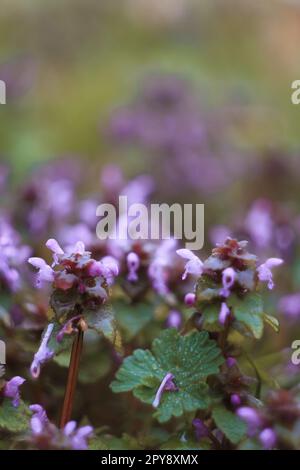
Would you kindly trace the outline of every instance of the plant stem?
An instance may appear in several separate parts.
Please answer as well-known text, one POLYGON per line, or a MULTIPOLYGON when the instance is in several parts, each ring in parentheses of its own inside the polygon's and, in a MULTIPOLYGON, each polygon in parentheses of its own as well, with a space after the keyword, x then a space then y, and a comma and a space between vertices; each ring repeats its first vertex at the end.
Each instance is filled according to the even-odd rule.
POLYGON ((70 420, 72 412, 74 397, 76 386, 78 374, 83 342, 83 332, 81 328, 80 328, 75 338, 73 343, 70 361, 68 373, 68 376, 62 411, 60 425, 62 429, 70 420))

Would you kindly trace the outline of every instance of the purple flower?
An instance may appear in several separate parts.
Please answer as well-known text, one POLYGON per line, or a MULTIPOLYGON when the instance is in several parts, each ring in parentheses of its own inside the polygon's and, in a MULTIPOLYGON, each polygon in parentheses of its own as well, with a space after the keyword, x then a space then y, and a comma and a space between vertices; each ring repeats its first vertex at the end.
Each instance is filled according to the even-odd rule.
POLYGON ((58 243, 55 239, 48 239, 48 240, 46 243, 46 247, 50 249, 54 254, 59 255, 63 255, 64 253, 64 252, 58 243))
POLYGON ((244 421, 247 423, 248 429, 248 434, 251 438, 252 437, 257 433, 262 424, 261 418, 256 410, 250 407, 244 406, 246 407, 240 407, 236 412, 239 417, 244 421))
POLYGON ((192 307, 195 304, 196 300, 196 295, 193 293, 187 293, 184 298, 184 302, 188 307, 192 307))
POLYGON ((138 271, 140 265, 140 261, 139 257, 136 253, 132 252, 130 252, 127 256, 127 265, 129 272, 127 276, 128 281, 132 282, 136 282, 138 279, 137 271, 138 271))
POLYGON ((196 439, 199 440, 204 437, 207 437, 209 433, 209 431, 208 427, 204 424, 203 420, 197 418, 192 421, 193 426, 195 429, 195 431, 196 439))
POLYGON ((282 264, 283 260, 279 258, 268 258, 265 263, 261 264, 257 269, 259 280, 263 282, 268 282, 268 287, 270 290, 273 289, 274 285, 271 269, 282 264))
POLYGON ((19 388, 25 381, 25 379, 19 376, 16 376, 6 383, 4 387, 4 396, 8 398, 12 398, 12 403, 14 407, 18 407, 20 403, 20 395, 19 388))
POLYGON ((231 395, 230 400, 231 404, 236 407, 241 405, 241 399, 239 395, 235 393, 231 395))
POLYGON ((87 439, 90 438, 93 432, 93 428, 90 426, 77 427, 76 421, 69 421, 62 430, 57 428, 54 424, 50 422, 44 409, 39 405, 36 404, 29 407, 33 414, 30 423, 32 434, 31 438, 32 442, 36 444, 38 448, 61 449, 84 450, 88 449, 87 439))
POLYGON ((185 280, 188 274, 195 275, 193 276, 200 277, 203 271, 203 264, 201 260, 190 250, 186 249, 180 249, 175 252, 182 258, 189 260, 188 261, 185 266, 185 270, 182 276, 182 279, 185 280))
POLYGON ((300 316, 300 293, 297 293, 293 294, 287 295, 281 298, 279 302, 279 308, 281 312, 282 312, 288 317, 296 319, 300 316))
POLYGON ((21 244, 21 239, 18 233, 14 229, 7 218, 1 215, 0 216, 0 280, 6 288, 13 292, 15 292, 22 287, 22 279, 20 275, 21 268, 30 254, 31 250, 28 246, 21 244))
POLYGON ((48 361, 53 357, 54 354, 55 353, 48 348, 48 343, 50 339, 54 327, 54 323, 50 323, 47 328, 42 338, 40 346, 38 350, 35 354, 30 369, 31 374, 33 378, 37 378, 38 377, 40 373, 40 369, 41 365, 48 361))
POLYGON ((230 294, 230 290, 231 288, 234 284, 236 276, 235 270, 233 268, 229 267, 225 269, 224 270, 222 274, 222 281, 223 287, 220 292, 220 294, 224 297, 228 297, 230 294))
POLYGON ((43 287, 44 283, 52 283, 54 280, 54 272, 52 268, 41 258, 37 257, 32 257, 28 259, 28 261, 31 265, 38 269, 37 277, 36 278, 36 284, 38 288, 43 287))
POLYGON ((230 315, 230 311, 226 303, 224 302, 222 302, 221 307, 219 314, 219 323, 224 326, 227 320, 227 319, 230 315))
POLYGON ((161 296, 166 296, 170 295, 170 291, 168 287, 168 282, 170 274, 170 268, 172 268, 174 264, 174 250, 176 246, 177 241, 171 238, 171 239, 164 240, 155 252, 148 269, 148 273, 149 277, 152 282, 153 289, 161 296))
POLYGON ((265 428, 258 436, 261 443, 266 450, 272 449, 275 447, 277 439, 275 431, 271 428, 265 428))
POLYGON ((269 201, 265 200, 256 200, 247 215, 245 222, 245 227, 254 242, 257 246, 262 248, 267 247, 270 243, 272 239, 273 233, 273 223, 271 215, 271 207, 269 201))
POLYGON ((228 368, 230 368, 236 365, 237 363, 236 359, 233 357, 228 357, 226 360, 226 364, 228 368))
POLYGON ((174 328, 178 329, 181 327, 182 323, 182 316, 180 312, 176 310, 170 310, 169 314, 168 315, 166 323, 168 328, 174 328))
POLYGON ((70 443, 70 448, 73 450, 87 450, 88 446, 87 443, 87 439, 91 436, 93 432, 93 428, 90 426, 85 426, 77 428, 77 423, 74 421, 69 421, 65 426, 63 430, 63 434, 69 439, 70 443))
POLYGON ((167 373, 163 379, 157 391, 153 402, 152 405, 156 409, 159 405, 164 391, 178 391, 178 387, 173 383, 174 375, 171 373, 167 373))
POLYGON ((37 404, 34 404, 29 406, 30 411, 34 413, 32 417, 30 422, 31 428, 33 434, 37 435, 42 433, 44 428, 48 423, 49 421, 46 413, 44 409, 41 405, 37 404))

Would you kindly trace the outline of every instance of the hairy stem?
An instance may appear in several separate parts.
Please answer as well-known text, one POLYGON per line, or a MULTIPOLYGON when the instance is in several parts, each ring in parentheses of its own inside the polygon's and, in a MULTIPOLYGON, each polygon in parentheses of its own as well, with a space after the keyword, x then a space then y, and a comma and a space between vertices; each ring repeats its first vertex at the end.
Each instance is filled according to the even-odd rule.
POLYGON ((62 429, 68 421, 69 422, 71 417, 76 386, 78 374, 83 342, 83 332, 81 328, 80 328, 75 338, 73 343, 70 361, 68 373, 68 377, 67 382, 64 399, 62 411, 60 425, 62 429))

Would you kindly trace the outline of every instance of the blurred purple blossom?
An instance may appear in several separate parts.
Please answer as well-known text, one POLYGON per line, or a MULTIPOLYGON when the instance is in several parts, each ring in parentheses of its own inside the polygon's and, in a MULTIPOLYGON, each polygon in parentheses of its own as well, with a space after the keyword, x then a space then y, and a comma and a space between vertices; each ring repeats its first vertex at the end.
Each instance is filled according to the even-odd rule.
POLYGON ((266 282, 268 283, 268 287, 271 291, 273 289, 274 285, 272 272, 271 270, 275 267, 280 266, 283 262, 283 260, 278 258, 268 258, 265 263, 261 264, 257 269, 259 281, 266 282))
POLYGON ((65 425, 63 429, 59 429, 52 423, 49 420, 44 409, 39 405, 31 405, 30 409, 33 413, 30 421, 31 431, 30 441, 39 449, 59 449, 82 450, 88 450, 88 439, 92 436, 93 432, 92 426, 77 427, 77 423, 74 421, 70 421, 65 425))
POLYGON ((296 320, 299 318, 300 314, 300 293, 293 293, 295 294, 286 295, 281 298, 279 302, 279 310, 288 318, 296 320))
POLYGON ((14 407, 18 407, 20 403, 20 395, 19 388, 25 381, 25 379, 19 376, 15 376, 5 384, 4 389, 4 396, 12 399, 12 403, 14 407))

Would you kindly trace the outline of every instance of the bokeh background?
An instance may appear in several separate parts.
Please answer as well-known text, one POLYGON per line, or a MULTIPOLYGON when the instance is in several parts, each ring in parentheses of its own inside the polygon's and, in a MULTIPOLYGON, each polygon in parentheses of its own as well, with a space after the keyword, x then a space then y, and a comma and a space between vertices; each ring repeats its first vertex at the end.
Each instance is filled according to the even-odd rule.
MULTIPOLYGON (((107 165, 119 165, 128 181, 141 174, 151 175, 154 183, 153 200, 164 202, 198 202, 206 204, 206 239, 203 258, 214 244, 228 235, 249 239, 251 248, 263 263, 268 256, 282 257, 285 263, 278 276, 278 288, 267 296, 268 311, 282 320, 282 328, 279 336, 269 331, 254 352, 261 357, 261 373, 269 383, 289 384, 299 380, 299 370, 290 366, 291 342, 298 338, 300 311, 300 199, 299 107, 291 103, 291 83, 300 77, 299 45, 300 41, 300 2, 289 0, 250 1, 240 0, 50 0, 2 0, 0 7, 0 78, 7 82, 7 105, 0 105, 0 175, 8 190, 0 201, 2 208, 11 213, 24 242, 30 244, 38 255, 43 253, 45 239, 61 234, 47 220, 38 235, 32 224, 44 212, 48 218, 49 203, 43 199, 43 191, 51 180, 69 178, 78 198, 92 193, 95 201, 102 190, 100 174, 107 165), (53 160, 64 162, 66 157, 69 163, 54 170, 50 178, 38 170, 53 160), (32 204, 32 186, 37 195, 38 217, 32 204), (78 163, 80 170, 74 180, 70 168, 78 163)), ((99 373, 105 406, 98 412, 86 401, 77 408, 77 417, 81 416, 80 407, 85 409, 95 426, 109 423, 121 432, 121 421, 108 388, 107 365, 99 373)), ((46 376, 42 389, 35 387, 36 400, 46 403, 50 416, 57 416, 56 397, 62 398, 64 377, 60 375, 56 391, 46 376)), ((70 223, 68 209, 68 192, 62 191, 57 207, 61 222, 70 223)), ((28 340, 26 355, 18 351, 25 369, 35 349, 28 340)), ((1 298, 1 316, 5 316, 11 307, 4 294, 1 298)), ((98 388, 88 385, 88 393, 82 392, 81 397, 98 394, 98 388)), ((19 373, 19 362, 10 361, 11 373, 19 373)), ((106 174, 106 182, 117 177, 115 171, 106 174)), ((9 354, 13 358, 17 348, 15 341, 9 354)), ((90 383, 88 369, 82 383, 90 383)), ((145 345, 142 334, 136 345, 145 345)), ((49 369, 55 379, 58 371, 49 369)), ((28 388, 25 397, 33 393, 28 388)))
MULTIPOLYGON (((19 175, 43 159, 67 153, 81 154, 86 161, 122 161, 122 152, 112 153, 107 147, 107 142, 100 130, 106 125, 112 109, 131 99, 143 77, 154 71, 178 74, 191 80, 197 91, 209 108, 236 108, 243 115, 230 130, 231 136, 242 148, 255 150, 281 146, 288 148, 297 147, 299 110, 290 103, 290 83, 297 78, 299 64, 298 53, 299 35, 299 5, 297 1, 277 0, 264 2, 231 0, 223 1, 170 0, 147 2, 143 0, 105 1, 90 0, 38 1, 3 0, 1 5, 0 54, 3 75, 9 77, 12 83, 7 106, 1 108, 1 154, 11 162, 19 175)), ((135 160, 133 166, 141 163, 135 160)))

